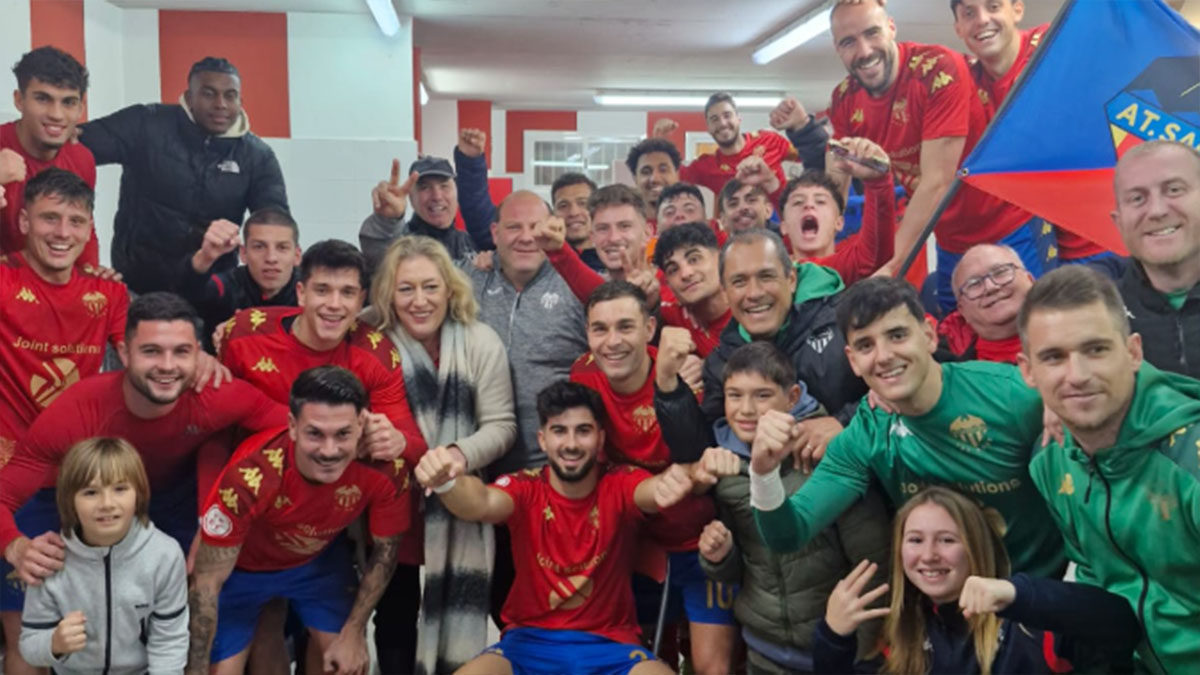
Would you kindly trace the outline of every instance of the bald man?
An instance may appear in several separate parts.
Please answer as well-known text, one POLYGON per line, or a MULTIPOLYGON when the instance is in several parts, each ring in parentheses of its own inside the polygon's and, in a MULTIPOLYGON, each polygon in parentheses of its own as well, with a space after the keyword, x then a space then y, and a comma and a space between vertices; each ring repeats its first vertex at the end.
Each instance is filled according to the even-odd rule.
POLYGON ((1021 346, 1017 330, 1017 315, 1026 295, 1034 282, 1033 275, 1025 269, 1020 257, 1012 248, 1002 245, 980 244, 967 249, 952 276, 952 287, 958 307, 939 324, 939 360, 979 360, 1014 363, 1021 346))
POLYGON ((1112 217, 1132 258, 1118 284, 1133 331, 1142 335, 1145 359, 1159 368, 1200 378, 1200 152, 1183 143, 1157 140, 1139 145, 1128 151, 1117 164, 1114 183, 1116 204, 1112 217))

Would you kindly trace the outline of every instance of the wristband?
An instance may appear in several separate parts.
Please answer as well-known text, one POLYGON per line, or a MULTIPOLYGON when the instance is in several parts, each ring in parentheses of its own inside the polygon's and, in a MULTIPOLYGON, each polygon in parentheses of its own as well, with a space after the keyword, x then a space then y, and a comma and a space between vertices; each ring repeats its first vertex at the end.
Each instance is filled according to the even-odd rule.
POLYGON ((751 469, 749 473, 750 479, 750 501, 752 508, 762 511, 772 511, 778 509, 786 500, 786 493, 780 475, 780 470, 778 465, 775 469, 765 474, 758 474, 751 469))
POLYGON ((450 491, 456 486, 457 477, 454 477, 442 485, 432 489, 434 493, 440 495, 450 491))

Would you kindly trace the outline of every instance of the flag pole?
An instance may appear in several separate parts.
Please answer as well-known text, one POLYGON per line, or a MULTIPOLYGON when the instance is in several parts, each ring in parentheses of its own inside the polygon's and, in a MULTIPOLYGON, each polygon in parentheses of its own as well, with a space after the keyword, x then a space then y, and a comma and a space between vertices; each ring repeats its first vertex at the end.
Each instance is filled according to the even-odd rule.
POLYGON ((907 273, 924 247, 926 242, 932 233, 938 220, 955 196, 962 183, 961 176, 962 172, 960 169, 956 174, 954 179, 908 254, 896 274, 896 278, 903 278, 907 273))

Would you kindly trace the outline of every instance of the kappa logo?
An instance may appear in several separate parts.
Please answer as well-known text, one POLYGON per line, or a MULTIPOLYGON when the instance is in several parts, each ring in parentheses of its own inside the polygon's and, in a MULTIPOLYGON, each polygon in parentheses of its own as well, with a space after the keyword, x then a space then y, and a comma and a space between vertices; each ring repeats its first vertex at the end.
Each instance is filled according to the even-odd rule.
POLYGON ((266 321, 267 317, 265 311, 254 309, 250 311, 248 319, 251 326, 251 330, 255 331, 266 321))
POLYGON ((202 528, 205 533, 210 536, 220 538, 227 536, 232 530, 232 523, 229 517, 221 511, 222 510, 214 503, 206 512, 202 520, 202 528))
POLYGON ((1200 150, 1200 73, 1197 69, 1195 56, 1181 57, 1162 57, 1154 60, 1120 92, 1107 102, 1105 110, 1109 123, 1114 147, 1118 159, 1131 148, 1149 140, 1162 139, 1180 142, 1200 150))
POLYGON ((267 373, 279 372, 279 370, 271 358, 265 356, 260 358, 256 364, 250 369, 253 371, 267 373))
POLYGON ((27 286, 22 286, 16 294, 16 299, 32 304, 40 304, 35 294, 27 286))
POLYGON ((904 424, 902 420, 898 419, 893 422, 889 428, 889 434, 901 438, 907 438, 913 435, 911 431, 904 424))
POLYGON ((806 341, 809 347, 819 354, 821 354, 831 342, 834 336, 833 327, 827 327, 817 333, 808 337, 806 341))
POLYGON ((1065 472, 1062 481, 1058 490, 1058 494, 1063 495, 1074 495, 1075 489, 1073 478, 1071 474, 1065 472))
POLYGON ((546 311, 553 310, 561 301, 561 296, 556 292, 551 291, 543 294, 540 299, 540 303, 546 311))

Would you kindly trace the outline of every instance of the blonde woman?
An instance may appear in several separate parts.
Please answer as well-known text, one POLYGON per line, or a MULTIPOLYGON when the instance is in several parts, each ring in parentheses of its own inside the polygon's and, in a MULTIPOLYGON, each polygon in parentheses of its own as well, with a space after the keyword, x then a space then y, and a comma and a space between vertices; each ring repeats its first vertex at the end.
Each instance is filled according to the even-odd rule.
MULTIPOLYGON (((371 289, 371 305, 362 318, 386 333, 398 349, 410 407, 431 453, 456 455, 474 473, 505 454, 517 435, 510 370, 504 344, 491 328, 475 319, 479 310, 468 279, 452 262, 445 248, 433 238, 410 235, 396 239, 383 256, 371 289)), ((435 498, 425 501, 425 533, 424 544, 425 590, 421 603, 415 672, 427 673, 453 671, 479 653, 487 645, 488 591, 494 543, 491 525, 456 520, 435 498)), ((382 618, 377 617, 377 639, 383 672, 413 672, 414 664, 390 661, 397 641, 392 626, 414 602, 416 576, 401 574, 380 603, 382 618)), ((395 659, 409 659, 407 655, 395 654, 395 659)))
POLYGON ((1141 635, 1138 620, 1125 600, 1096 587, 1017 575, 1009 579, 1010 567, 1002 536, 1003 526, 994 512, 986 513, 972 500, 947 488, 931 487, 919 492, 900 509, 893 524, 891 606, 871 609, 870 605, 887 593, 889 584, 863 592, 876 567, 865 560, 836 586, 828 601, 826 615, 814 633, 814 668, 816 672, 953 673, 1013 674, 1018 673, 1105 672, 1131 665, 1131 654, 1141 635), (855 630, 863 621, 885 616, 880 660, 855 664, 855 630))

